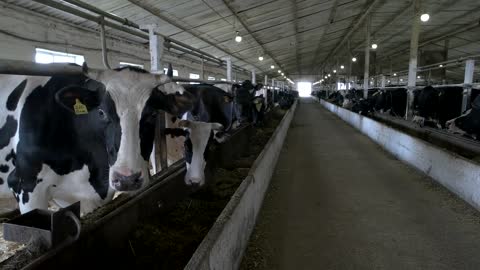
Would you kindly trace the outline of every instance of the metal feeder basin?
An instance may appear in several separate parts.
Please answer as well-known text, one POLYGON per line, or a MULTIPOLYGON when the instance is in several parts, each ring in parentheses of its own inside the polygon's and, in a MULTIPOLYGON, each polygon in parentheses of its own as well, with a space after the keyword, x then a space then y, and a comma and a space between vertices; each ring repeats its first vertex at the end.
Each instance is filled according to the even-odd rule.
POLYGON ((81 229, 80 216, 80 202, 77 202, 67 207, 56 211, 36 209, 19 216, 8 221, 3 224, 3 235, 5 240, 27 244, 27 243, 32 242, 41 246, 49 249, 69 240, 74 241, 79 237, 81 229))

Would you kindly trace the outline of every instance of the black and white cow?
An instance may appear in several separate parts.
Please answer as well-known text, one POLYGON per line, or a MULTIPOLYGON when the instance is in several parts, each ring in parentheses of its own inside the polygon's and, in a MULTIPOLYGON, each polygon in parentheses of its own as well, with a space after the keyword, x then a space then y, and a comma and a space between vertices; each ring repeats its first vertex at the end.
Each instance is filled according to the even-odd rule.
POLYGON ((446 126, 450 132, 459 134, 466 135, 475 139, 480 140, 480 96, 477 95, 471 105, 471 108, 464 113, 464 114, 459 117, 450 120, 446 122, 446 126))
POLYGON ((164 75, 153 75, 143 70, 128 67, 123 69, 91 72, 87 75, 42 77, 35 76, 0 75, 1 95, 0 118, 0 177, 4 195, 7 191, 5 180, 8 175, 8 186, 18 200, 20 211, 24 213, 36 208, 47 209, 50 201, 62 207, 77 201, 81 201, 82 213, 88 212, 111 200, 115 191, 135 192, 149 183, 148 161, 153 145, 156 112, 161 109, 178 115, 191 104, 181 98, 182 87, 174 85, 166 87, 170 79, 164 75))
POLYGON ((446 122, 461 115, 462 111, 461 107, 463 95, 463 87, 437 87, 427 86, 419 91, 415 96, 414 105, 414 117, 413 121, 421 126, 426 125, 430 125, 441 128, 446 128, 446 122))
POLYGON ((189 97, 193 101, 193 105, 192 109, 182 116, 182 120, 179 122, 178 126, 184 129, 170 129, 165 133, 175 136, 185 136, 185 156, 187 167, 187 172, 185 176, 185 181, 187 185, 197 185, 202 186, 205 182, 205 170, 208 158, 208 146, 214 139, 218 142, 223 142, 226 137, 225 132, 231 129, 235 120, 234 106, 232 96, 221 89, 209 84, 191 84, 182 86, 186 89, 184 95, 189 97))

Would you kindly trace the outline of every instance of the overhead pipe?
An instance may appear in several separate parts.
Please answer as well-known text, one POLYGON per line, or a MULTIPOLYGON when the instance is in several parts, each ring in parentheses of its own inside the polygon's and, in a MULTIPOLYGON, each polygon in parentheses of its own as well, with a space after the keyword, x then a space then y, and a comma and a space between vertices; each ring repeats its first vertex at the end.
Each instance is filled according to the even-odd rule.
MULTIPOLYGON (((109 13, 95 7, 89 4, 76 0, 64 0, 66 2, 115 21, 127 26, 126 27, 106 20, 104 21, 104 25, 120 31, 122 31, 137 37, 144 39, 149 40, 149 36, 146 30, 140 29, 140 26, 128 20, 109 13), (127 27, 133 27, 134 28, 139 30, 134 30, 127 27)), ((188 54, 216 63, 223 65, 223 61, 210 54, 204 52, 186 44, 164 36, 156 32, 157 35, 164 37, 165 41, 174 44, 170 44, 170 47, 188 54)), ((31 0, 33 1, 71 14, 93 22, 100 23, 100 18, 72 7, 50 0, 31 0)), ((239 70, 245 71, 239 67, 239 70)))
POLYGON ((33 63, 28 61, 12 60, 0 60, 0 74, 24 75, 37 76, 67 75, 79 75, 84 74, 83 68, 80 66, 64 63, 41 64, 37 63, 33 63))
POLYGON ((101 18, 100 16, 100 35, 101 39, 102 55, 103 65, 104 65, 106 69, 111 69, 111 68, 108 61, 107 47, 106 43, 105 30, 105 23, 103 15, 101 18))

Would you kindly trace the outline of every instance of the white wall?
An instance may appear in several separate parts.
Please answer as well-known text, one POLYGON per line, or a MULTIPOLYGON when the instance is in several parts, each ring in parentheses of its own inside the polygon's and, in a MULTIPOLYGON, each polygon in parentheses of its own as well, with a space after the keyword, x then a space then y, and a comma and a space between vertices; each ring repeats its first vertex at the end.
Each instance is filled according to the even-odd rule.
MULTIPOLYGON (((39 47, 52 50, 73 53, 83 55, 89 67, 96 68, 104 68, 102 63, 100 39, 97 31, 76 26, 63 21, 40 15, 25 9, 8 4, 0 4, 0 59, 24 60, 33 62, 35 57, 35 48, 39 47)), ((146 70, 150 69, 149 60, 148 42, 140 43, 117 37, 107 36, 107 47, 109 51, 108 57, 110 65, 115 68, 121 62, 130 62, 144 65, 146 70)), ((180 58, 175 54, 165 51, 162 59, 164 63, 172 63, 174 69, 179 70, 179 76, 188 78, 190 72, 200 74, 201 66, 199 62, 190 60, 185 57, 180 58)), ((226 78, 226 69, 205 64, 205 77, 212 76, 217 79, 226 78)), ((249 79, 249 74, 237 74, 237 79, 249 79)))

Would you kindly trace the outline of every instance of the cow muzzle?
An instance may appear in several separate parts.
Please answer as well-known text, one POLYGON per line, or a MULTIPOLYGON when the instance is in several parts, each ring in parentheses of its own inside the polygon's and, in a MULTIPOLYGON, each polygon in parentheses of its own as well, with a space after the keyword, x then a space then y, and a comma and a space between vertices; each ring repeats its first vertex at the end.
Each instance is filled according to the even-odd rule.
POLYGON ((111 184, 112 188, 113 188, 118 191, 134 191, 139 189, 143 186, 144 180, 142 172, 135 172, 128 170, 126 171, 114 171, 112 177, 111 184))

